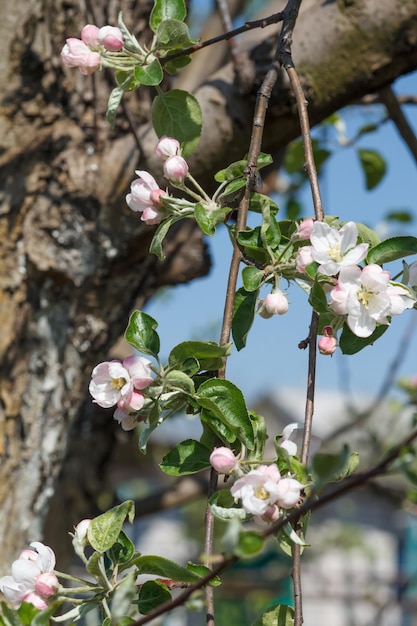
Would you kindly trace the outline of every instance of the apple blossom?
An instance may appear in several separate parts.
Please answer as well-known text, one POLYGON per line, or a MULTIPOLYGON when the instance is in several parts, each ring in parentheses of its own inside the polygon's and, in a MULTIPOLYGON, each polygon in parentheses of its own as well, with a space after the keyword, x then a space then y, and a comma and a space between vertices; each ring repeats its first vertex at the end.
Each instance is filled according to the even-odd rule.
POLYGON ((337 339, 333 335, 333 330, 331 326, 326 326, 323 330, 323 337, 320 338, 318 342, 318 347, 320 354, 325 355, 333 355, 337 347, 337 339))
POLYGON ((166 160, 170 157, 182 154, 179 141, 173 138, 163 135, 160 139, 156 147, 156 153, 161 159, 166 160))
POLYGON ((348 222, 339 230, 329 226, 326 222, 314 222, 314 224, 310 238, 311 244, 311 253, 313 260, 319 263, 318 271, 325 275, 332 276, 336 275, 344 267, 356 264, 364 259, 368 250, 369 244, 363 243, 356 245, 358 237, 357 225, 353 222, 348 222))
POLYGON ((158 210, 162 207, 161 196, 167 195, 158 185, 153 176, 146 171, 136 170, 135 173, 139 176, 131 184, 131 192, 126 197, 126 202, 131 210, 142 213, 141 220, 148 224, 156 224, 160 222, 162 218, 162 213, 158 210))
POLYGON ((267 511, 269 506, 275 504, 279 496, 278 484, 281 477, 280 473, 276 465, 259 465, 256 469, 252 470, 247 474, 237 480, 231 488, 231 494, 236 499, 241 499, 244 510, 248 513, 258 516, 262 516, 267 511))
POLYGON ((55 565, 55 555, 51 548, 39 542, 34 542, 30 544, 35 550, 24 550, 16 561, 13 562, 11 575, 0 578, 0 589, 8 601, 19 604, 23 601, 33 604, 36 608, 41 609, 46 608, 48 599, 55 594, 59 586, 58 580, 56 576, 53 572, 55 565))
POLYGON ((278 484, 278 495, 276 501, 277 505, 281 508, 285 508, 286 509, 294 507, 300 499, 300 495, 303 485, 297 480, 289 477, 281 478, 278 484))
MULTIPOLYGON (((304 433, 304 428, 296 423, 290 423, 283 429, 282 436, 278 443, 278 445, 286 450, 290 456, 296 456, 303 443, 304 433)), ((319 449, 322 443, 321 439, 314 435, 310 435, 310 455, 314 455, 319 449)))
POLYGON ((107 25, 99 29, 97 34, 98 40, 108 51, 113 52, 120 51, 123 47, 123 34, 119 28, 107 25))
POLYGON ((390 274, 379 266, 375 264, 371 264, 362 269, 357 266, 348 266, 341 269, 337 284, 330 293, 329 305, 336 314, 347 315, 347 323, 352 332, 359 337, 369 337, 375 329, 377 323, 389 325, 389 317, 402 313, 405 309, 413 307, 415 300, 410 290, 403 285, 390 282, 390 274))
POLYGON ((182 156, 176 155, 168 158, 165 162, 163 166, 164 176, 170 181, 177 184, 182 183, 188 174, 189 170, 188 164, 182 156))
POLYGON ((152 381, 150 366, 150 361, 143 357, 133 356, 127 358, 122 362, 115 360, 101 363, 93 369, 89 390, 94 399, 95 403, 104 408, 108 408, 117 404, 122 401, 129 405, 133 410, 137 410, 143 406, 142 395, 135 390, 139 389, 143 389, 149 386, 152 381))
POLYGON ((84 549, 89 543, 87 532, 91 522, 91 519, 83 519, 75 526, 74 531, 72 542, 75 552, 83 559, 84 549))
POLYGON ((219 447, 214 449, 210 456, 210 463, 214 469, 216 471, 220 474, 228 475, 235 469, 237 464, 237 460, 233 452, 230 448, 224 447, 219 447))
MULTIPOLYGON (((123 410, 118 404, 118 406, 113 415, 113 417, 119 424, 123 430, 128 431, 135 429, 138 424, 142 420, 135 411, 123 410)), ((125 408, 128 409, 128 407, 125 408)))
POLYGON ((68 67, 78 67, 80 72, 85 75, 88 75, 99 69, 101 65, 101 58, 99 53, 91 50, 84 42, 76 38, 68 38, 61 52, 61 59, 64 65, 68 67))

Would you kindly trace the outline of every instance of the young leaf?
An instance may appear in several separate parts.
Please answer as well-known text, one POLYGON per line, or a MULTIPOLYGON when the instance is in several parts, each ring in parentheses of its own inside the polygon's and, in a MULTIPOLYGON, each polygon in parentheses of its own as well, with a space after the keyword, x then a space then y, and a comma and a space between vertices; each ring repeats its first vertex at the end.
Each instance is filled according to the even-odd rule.
POLYGON ((211 379, 199 386, 198 392, 194 398, 202 408, 220 420, 227 426, 228 426, 237 437, 248 449, 252 450, 254 446, 254 435, 252 425, 243 395, 239 388, 229 381, 221 379, 211 379))
POLYGON ((108 555, 114 564, 124 564, 129 561, 132 557, 135 551, 135 546, 123 530, 122 530, 119 535, 116 542, 110 549, 108 555))
POLYGON ((213 236, 215 234, 216 226, 221 223, 224 223, 226 217, 230 212, 230 207, 222 207, 213 210, 211 207, 207 207, 202 203, 197 203, 194 210, 194 216, 203 233, 209 236, 213 236))
POLYGON ((166 93, 160 94, 154 98, 152 106, 152 123, 156 133, 160 138, 163 134, 176 139, 180 142, 182 148, 182 155, 186 158, 192 154, 196 148, 200 137, 202 125, 202 113, 199 103, 193 95, 185 91, 175 89, 166 93))
POLYGON ((294 609, 287 605, 281 604, 270 606, 251 626, 294 626, 294 609))
POLYGON ((357 152, 365 177, 366 186, 367 190, 371 190, 379 184, 386 172, 386 163, 382 156, 377 151, 360 149, 357 152))
POLYGON ((259 289, 262 283, 264 276, 264 271, 252 266, 246 266, 242 271, 242 279, 244 288, 248 292, 255 291, 259 289))
POLYGON ((128 326, 125 332, 125 337, 126 341, 139 351, 145 354, 156 356, 158 355, 160 348, 160 341, 159 336, 155 330, 158 326, 158 322, 149 315, 141 311, 134 311, 131 315, 129 321, 128 326))
POLYGON ((196 473, 210 467, 210 463, 209 459, 211 452, 207 447, 195 440, 189 439, 178 444, 169 452, 163 458, 159 466, 164 473, 173 476, 178 476, 196 473))
POLYGON ((366 346, 371 345, 385 333, 389 326, 387 325, 378 325, 370 337, 363 338, 355 335, 346 324, 344 324, 342 333, 340 337, 339 345, 343 354, 351 355, 355 354, 365 348, 366 346))
POLYGON ((159 25, 159 24, 165 20, 173 19, 183 21, 186 16, 186 8, 184 0, 155 0, 153 9, 152 9, 150 17, 150 27, 155 33, 159 25))
POLYGON ((238 351, 245 347, 248 334, 252 326, 256 310, 256 306, 259 294, 259 290, 249 292, 242 287, 236 293, 234 305, 234 309, 232 327, 233 340, 238 351))
POLYGON ((309 303, 317 313, 325 313, 328 309, 326 295, 321 284, 316 280, 315 281, 312 286, 308 299, 309 303))
POLYGON ((198 40, 191 38, 189 33, 188 26, 179 20, 169 19, 171 20, 165 20, 158 26, 156 34, 156 48, 159 50, 166 50, 170 51, 178 49, 184 49, 189 47, 198 42, 198 40))
POLYGON ((107 110, 106 114, 106 118, 113 129, 115 121, 118 108, 124 93, 125 89, 122 84, 114 88, 111 92, 109 97, 107 110))
POLYGON ((166 236, 171 226, 182 218, 177 216, 173 216, 175 217, 170 217, 162 221, 159 225, 154 235, 149 248, 149 253, 154 254, 161 260, 164 260, 165 258, 162 247, 162 243, 166 236))
POLYGON ((238 543, 234 551, 237 556, 241 558, 249 558, 258 555, 262 550, 264 546, 265 541, 262 536, 257 533, 253 531, 245 531, 239 533, 238 543))
POLYGON ((369 244, 371 248, 378 245, 381 241, 379 237, 376 232, 372 229, 361 223, 356 222, 359 237, 362 242, 369 244))
POLYGON ((223 521, 227 521, 235 519, 243 521, 246 519, 247 515, 243 508, 236 506, 232 495, 229 490, 225 489, 225 490, 215 492, 209 501, 211 512, 219 519, 223 521))
POLYGON ((163 78, 163 72, 162 67, 158 59, 154 59, 150 64, 141 66, 136 66, 134 72, 136 80, 140 83, 145 85, 152 86, 159 85, 163 78))
MULTIPOLYGON (((195 359, 199 362, 201 370, 206 369, 217 369, 212 367, 214 362, 216 363, 223 358, 231 354, 232 347, 231 343, 220 345, 214 342, 206 342, 191 340, 180 343, 171 350, 168 358, 168 362, 171 367, 175 367, 179 369, 183 369, 181 366, 191 358, 195 359)), ((219 367, 223 364, 221 360, 219 367)))
POLYGON ((150 574, 177 581, 193 583, 199 580, 200 576, 186 568, 160 556, 147 555, 138 557, 134 562, 134 563, 137 568, 137 574, 150 574))
POLYGON ((417 238, 410 236, 400 236, 387 239, 377 245, 370 250, 366 258, 367 263, 374 263, 380 265, 411 255, 417 254, 417 238))
POLYGON ((171 594, 166 585, 159 581, 147 581, 140 588, 138 599, 138 608, 141 614, 146 615, 155 608, 167 601, 171 600, 171 594))
POLYGON ((88 539, 92 547, 98 552, 106 552, 117 542, 126 518, 132 523, 134 518, 134 501, 128 500, 97 517, 92 520, 88 528, 88 539))

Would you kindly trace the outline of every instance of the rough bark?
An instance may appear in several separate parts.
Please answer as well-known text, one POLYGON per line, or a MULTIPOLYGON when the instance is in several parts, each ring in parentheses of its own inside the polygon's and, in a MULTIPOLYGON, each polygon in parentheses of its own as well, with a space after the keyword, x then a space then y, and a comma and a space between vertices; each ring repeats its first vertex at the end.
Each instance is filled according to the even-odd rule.
MULTIPOLYGON (((0 502, 0 545, 4 570, 27 541, 42 538, 44 520, 67 450, 65 512, 68 531, 84 507, 76 503, 82 493, 87 500, 98 488, 102 466, 111 451, 114 425, 84 401, 91 367, 108 354, 124 330, 130 309, 142 306, 160 285, 187 281, 208 271, 209 261, 201 238, 189 220, 172 232, 166 248, 167 260, 162 264, 146 254, 151 234, 125 206, 124 197, 136 167, 151 167, 156 175, 160 172, 153 156, 155 137, 148 124, 152 92, 141 90, 125 99, 137 131, 136 138, 122 113, 112 131, 103 118, 112 81, 105 72, 91 78, 61 67, 58 56, 66 36, 76 36, 85 22, 113 23, 120 7, 129 26, 135 24, 135 32, 145 29, 150 2, 96 0, 83 16, 76 0, 6 0, 2 3, 0 77, 3 92, 0 108, 0 261, 0 502), (73 494, 67 478, 72 476, 73 494)), ((375 91, 417 67, 417 0, 375 0, 328 2, 313 0, 304 4, 294 41, 294 60, 302 74, 314 122, 363 95, 375 91)), ((259 36, 270 37, 253 56, 258 78, 251 93, 245 94, 234 84, 232 67, 226 65, 196 91, 205 115, 202 142, 192 161, 193 173, 208 182, 216 169, 246 153, 257 89, 274 43, 273 28, 259 36)), ((264 150, 275 152, 298 134, 297 115, 283 80, 271 101, 264 150)))

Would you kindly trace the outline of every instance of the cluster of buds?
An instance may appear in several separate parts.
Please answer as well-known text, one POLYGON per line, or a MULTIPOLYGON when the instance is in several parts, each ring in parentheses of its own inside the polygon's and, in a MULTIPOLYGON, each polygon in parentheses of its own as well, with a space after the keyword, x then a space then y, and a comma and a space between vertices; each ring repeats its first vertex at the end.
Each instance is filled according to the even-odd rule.
POLYGON ((54 572, 55 562, 56 562, 55 555, 51 548, 39 542, 34 542, 30 544, 31 550, 27 549, 22 552, 17 560, 12 563, 11 575, 0 577, 0 589, 8 601, 14 604, 19 604, 24 601, 33 605, 40 610, 45 609, 49 600, 55 595, 59 587, 58 579, 54 572))
MULTIPOLYGON (((153 176, 146 171, 136 170, 135 174, 139 177, 132 182, 130 192, 126 197, 126 201, 130 209, 141 214, 141 220, 150 225, 159 224, 163 218, 185 209, 189 213, 194 204, 184 201, 179 205, 178 200, 169 196, 168 192, 161 189, 153 176)), ((163 167, 164 175, 170 183, 182 189, 184 181, 190 171, 187 162, 181 155, 181 148, 179 142, 173 138, 162 136, 156 147, 156 153, 163 161, 163 167)))
POLYGON ((124 430, 132 430, 141 419, 138 412, 144 407, 145 397, 141 392, 149 386, 153 381, 151 374, 151 361, 141 356, 130 356, 122 361, 116 360, 101 363, 94 368, 89 386, 89 390, 96 404, 104 408, 117 407, 114 414, 114 419, 119 422, 124 430))
POLYGON ((123 34, 119 28, 110 26, 99 27, 89 24, 82 29, 81 35, 81 39, 75 38, 68 38, 61 52, 61 59, 64 65, 71 67, 78 67, 81 73, 85 75, 89 75, 101 68, 102 62, 106 57, 107 53, 120 52, 123 48, 123 34))
POLYGON ((280 509, 289 509, 294 507, 300 499, 303 486, 299 481, 289 476, 282 477, 275 462, 269 465, 261 464, 246 473, 241 469, 243 465, 230 449, 226 447, 217 447, 210 456, 210 462, 212 466, 218 473, 237 477, 230 490, 235 500, 240 500, 243 508, 247 514, 254 516, 255 522, 262 523, 276 521, 280 515, 280 509))

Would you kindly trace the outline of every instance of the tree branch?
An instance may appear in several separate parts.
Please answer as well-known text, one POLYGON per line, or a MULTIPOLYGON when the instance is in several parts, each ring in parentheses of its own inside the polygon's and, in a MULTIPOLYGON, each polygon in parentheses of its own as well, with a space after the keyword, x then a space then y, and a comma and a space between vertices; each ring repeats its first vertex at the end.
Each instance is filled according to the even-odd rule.
POLYGON ((380 90, 379 95, 380 100, 386 107, 389 117, 394 123, 400 135, 409 149, 417 165, 417 138, 411 126, 403 112, 400 106, 397 98, 390 85, 380 90))

